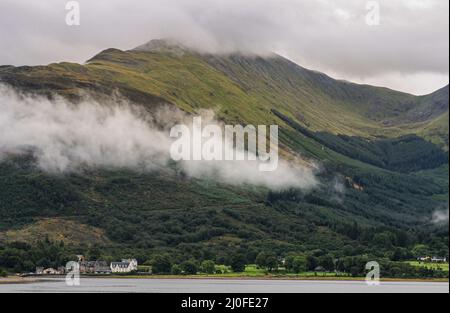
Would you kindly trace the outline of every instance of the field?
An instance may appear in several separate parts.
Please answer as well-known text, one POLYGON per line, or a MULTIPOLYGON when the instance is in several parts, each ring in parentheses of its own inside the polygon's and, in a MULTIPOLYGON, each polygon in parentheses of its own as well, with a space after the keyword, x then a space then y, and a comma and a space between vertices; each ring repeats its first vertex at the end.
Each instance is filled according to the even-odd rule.
POLYGON ((304 272, 296 274, 286 273, 285 269, 281 268, 277 271, 272 272, 270 273, 266 270, 258 267, 257 265, 252 264, 246 266, 244 273, 233 273, 229 267, 225 266, 218 267, 224 272, 223 274, 213 275, 219 277, 226 277, 230 278, 235 277, 260 277, 258 278, 267 277, 302 277, 306 278, 310 277, 350 277, 346 274, 338 275, 333 272, 325 272, 321 273, 311 272, 304 272))
MULTIPOLYGON (((327 272, 315 272, 311 271, 307 272, 303 272, 295 274, 286 272, 285 269, 281 268, 277 271, 269 273, 264 269, 258 267, 257 265, 252 264, 246 266, 244 273, 233 273, 229 267, 225 266, 215 266, 224 272, 223 274, 209 275, 201 275, 203 274, 196 275, 200 278, 204 277, 225 278, 257 278, 278 279, 276 278, 285 279, 302 279, 307 280, 311 279, 316 280, 328 279, 335 280, 362 280, 366 277, 353 277, 350 275, 345 273, 327 272)), ((440 269, 447 272, 449 271, 449 264, 419 264, 419 262, 408 262, 410 265, 419 267, 422 266, 426 266, 430 269, 440 269)), ((384 278, 385 281, 395 281, 395 279, 389 278, 384 278)), ((434 281, 448 281, 448 279, 434 279, 434 281)))
POLYGON ((445 272, 449 272, 449 264, 447 263, 425 263, 416 261, 412 261, 407 263, 415 267, 421 267, 429 269, 438 270, 440 269, 441 270, 445 272))

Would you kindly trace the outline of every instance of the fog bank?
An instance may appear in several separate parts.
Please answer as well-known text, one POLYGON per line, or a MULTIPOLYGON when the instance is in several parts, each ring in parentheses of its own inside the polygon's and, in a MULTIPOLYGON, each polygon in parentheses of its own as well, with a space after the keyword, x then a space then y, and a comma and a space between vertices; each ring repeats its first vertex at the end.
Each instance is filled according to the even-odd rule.
MULTIPOLYGON (((8 88, 0 85, 0 162, 10 155, 33 154, 38 168, 51 174, 57 174, 80 171, 91 168, 119 169, 124 168, 142 172, 147 172, 163 168, 169 169, 171 144, 175 140, 170 137, 168 127, 176 123, 188 123, 192 117, 169 108, 162 109, 152 115, 144 111, 139 107, 117 97, 111 97, 107 104, 98 102, 88 97, 76 105, 61 98, 51 100, 37 96, 23 96, 8 88)), ((312 169, 280 160, 277 169, 273 172, 259 172, 257 161, 179 161, 179 166, 189 177, 213 179, 219 182, 235 185, 248 184, 267 187, 276 190, 291 188, 310 189, 318 184, 312 169)), ((204 117, 218 124, 209 117, 204 117)))

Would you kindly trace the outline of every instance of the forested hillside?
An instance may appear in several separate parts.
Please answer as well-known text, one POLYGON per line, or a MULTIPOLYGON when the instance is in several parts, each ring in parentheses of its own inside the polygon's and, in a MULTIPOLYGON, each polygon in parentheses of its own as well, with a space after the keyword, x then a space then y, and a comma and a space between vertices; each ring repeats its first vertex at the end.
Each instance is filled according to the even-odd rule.
POLYGON ((82 171, 60 174, 48 173, 36 167, 34 155, 10 155, 0 160, 0 267, 10 268, 13 260, 23 258, 29 246, 17 246, 16 240, 32 245, 52 242, 64 251, 30 256, 18 263, 22 270, 31 270, 34 266, 80 253, 102 258, 137 257, 141 263, 165 253, 179 262, 193 258, 198 261, 211 259, 218 263, 230 263, 233 255, 243 255, 247 264, 254 263, 259 252, 271 251, 281 258, 291 253, 305 255, 329 256, 333 258, 368 256, 397 261, 415 258, 423 254, 448 255, 448 221, 436 223, 433 219, 435 212, 448 210, 448 86, 429 96, 418 97, 382 88, 358 85, 335 80, 324 74, 305 69, 280 56, 204 55, 177 45, 157 41, 129 51, 109 49, 95 56, 85 64, 62 63, 33 67, 0 66, 0 83, 26 94, 37 94, 52 98, 61 96, 76 104, 86 93, 106 104, 111 96, 119 94, 152 114, 160 106, 173 106, 191 115, 206 109, 213 110, 219 120, 230 123, 280 125, 281 155, 319 164, 318 187, 311 190, 292 189, 274 190, 252 185, 234 186, 208 179, 189 178, 172 163, 168 169, 143 172, 129 170, 86 168, 82 171))

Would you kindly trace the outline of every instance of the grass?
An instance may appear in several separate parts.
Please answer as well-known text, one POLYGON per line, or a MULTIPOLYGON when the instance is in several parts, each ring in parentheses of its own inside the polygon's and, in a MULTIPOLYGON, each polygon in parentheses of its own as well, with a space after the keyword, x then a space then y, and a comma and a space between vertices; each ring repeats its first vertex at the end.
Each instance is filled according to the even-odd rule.
MULTIPOLYGON (((226 279, 240 279, 277 280, 301 280, 312 281, 321 280, 344 281, 364 281, 366 277, 353 277, 348 274, 341 274, 333 272, 325 272, 321 273, 315 272, 302 272, 297 274, 289 273, 285 273, 284 269, 280 268, 280 270, 269 273, 267 270, 260 268, 256 265, 252 264, 246 266, 245 271, 241 273, 233 273, 229 266, 221 265, 216 265, 216 270, 222 271, 222 274, 206 274, 200 273, 196 275, 137 275, 103 276, 106 278, 120 278, 143 279, 226 279)), ((411 281, 428 282, 448 282, 448 279, 433 278, 427 279, 409 279, 387 278, 382 278, 382 281, 389 282, 411 281)), ((410 262, 411 265, 416 266, 412 263, 419 263, 417 262, 410 262)), ((448 263, 446 266, 448 272, 448 263)))
POLYGON ((449 272, 449 264, 447 263, 427 263, 415 261, 406 262, 412 266, 417 267, 421 267, 429 269, 437 270, 441 270, 445 272, 449 272))
POLYGON ((424 126, 423 129, 419 130, 419 134, 425 138, 428 139, 434 143, 439 145, 443 147, 447 152, 449 149, 449 112, 441 116, 429 123, 424 126))
POLYGON ((269 273, 266 269, 260 268, 256 264, 246 265, 245 271, 241 273, 236 273, 231 271, 230 267, 222 265, 215 267, 223 272, 222 274, 208 275, 203 274, 199 274, 199 276, 208 277, 235 278, 272 278, 281 277, 290 278, 301 277, 305 278, 336 277, 344 277, 348 278, 348 275, 339 274, 339 275, 333 272, 325 272, 321 273, 315 272, 303 272, 295 274, 290 273, 286 273, 285 269, 281 268, 276 271, 270 272, 269 273))
POLYGON ((217 277, 262 277, 267 276, 267 271, 263 269, 259 268, 255 265, 247 265, 244 272, 242 273, 234 273, 229 267, 225 266, 218 266, 217 270, 218 269, 219 269, 224 273, 222 274, 217 274, 217 277))
POLYGON ((111 242, 106 237, 103 230, 68 219, 58 218, 45 218, 37 220, 33 223, 22 228, 0 232, 0 242, 9 242, 13 241, 28 242, 32 243, 33 242, 42 241, 47 238, 54 242, 60 242, 78 244, 86 243, 88 242, 94 244, 107 244, 111 242))
POLYGON ((63 63, 27 68, 4 68, 0 70, 0 80, 4 74, 8 83, 29 86, 35 89, 58 93, 72 97, 82 88, 94 91, 112 92, 117 89, 134 100, 138 100, 147 106, 163 101, 171 103, 188 112, 197 112, 201 109, 212 109, 225 121, 238 123, 261 124, 282 123, 271 114, 273 107, 313 130, 367 137, 382 136, 395 137, 407 133, 418 133, 432 139, 442 145, 442 137, 448 136, 448 126, 444 125, 448 119, 448 115, 420 125, 409 124, 409 127, 386 126, 382 120, 397 116, 399 110, 419 104, 420 98, 382 88, 355 85, 324 78, 322 74, 311 72, 281 58, 270 59, 234 57, 220 57, 208 58, 189 53, 179 56, 163 53, 152 53, 137 51, 122 51, 115 49, 108 49, 98 54, 86 64, 63 63), (372 110, 375 102, 378 110, 372 110), (370 116, 375 111, 378 116, 370 116))

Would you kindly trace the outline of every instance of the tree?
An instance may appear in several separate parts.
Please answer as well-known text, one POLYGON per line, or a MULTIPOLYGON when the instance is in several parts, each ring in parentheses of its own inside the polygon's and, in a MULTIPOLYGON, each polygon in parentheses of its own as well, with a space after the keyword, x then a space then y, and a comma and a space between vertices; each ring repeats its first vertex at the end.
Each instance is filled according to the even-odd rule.
POLYGON ((270 271, 274 271, 272 270, 278 269, 279 264, 276 255, 272 254, 268 256, 266 260, 266 268, 270 271))
POLYGON ((92 245, 94 246, 90 246, 90 247, 87 254, 88 259, 93 260, 98 260, 101 256, 101 251, 98 245, 92 245))
POLYGON ((285 260, 285 266, 287 271, 291 273, 296 273, 296 274, 307 271, 306 257, 302 255, 296 255, 292 254, 292 255, 287 256, 285 260))
POLYGON ((308 271, 313 271, 317 268, 318 264, 318 261, 316 257, 312 256, 307 256, 306 261, 306 266, 308 271))
POLYGON ((268 256, 265 252, 261 252, 257 255, 256 260, 256 265, 260 268, 266 268, 266 261, 268 256))
POLYGON ((429 256, 430 252, 430 248, 426 245, 420 244, 417 245, 416 244, 412 250, 412 252, 416 258, 420 257, 429 256))
POLYGON ((291 270, 294 273, 299 274, 297 273, 306 272, 307 270, 307 265, 306 258, 302 256, 297 256, 293 258, 291 270))
POLYGON ((198 271, 198 266, 195 260, 189 260, 182 263, 181 267, 185 275, 196 275, 198 271))
POLYGON ((396 261, 400 261, 408 259, 408 257, 406 249, 396 247, 392 255, 391 260, 396 261))
POLYGON ((24 262, 23 260, 23 270, 27 272, 33 272, 35 270, 35 266, 34 263, 29 260, 25 260, 24 262))
POLYGON ((286 269, 288 272, 292 272, 293 268, 293 266, 294 260, 296 256, 292 254, 286 255, 284 265, 286 269))
POLYGON ((214 274, 215 272, 215 264, 214 262, 209 260, 206 260, 202 262, 200 267, 200 271, 207 274, 214 274))
POLYGON ((233 255, 231 259, 230 265, 233 272, 240 273, 245 271, 246 261, 246 257, 245 259, 244 255, 238 253, 238 254, 233 255))
POLYGON ((179 265, 175 264, 172 267, 171 271, 172 275, 181 275, 182 273, 182 269, 179 265))
POLYGON ((150 263, 152 267, 152 273, 157 274, 166 274, 171 273, 172 268, 172 264, 169 256, 167 255, 156 255, 152 260, 150 263))
POLYGON ((324 255, 318 259, 318 265, 323 267, 324 269, 328 271, 332 271, 335 269, 334 262, 333 258, 329 255, 324 255))
POLYGON ((379 233, 375 235, 373 240, 375 245, 381 248, 383 248, 387 250, 391 248, 392 246, 391 233, 386 231, 386 232, 379 233))
POLYGON ((269 252, 260 252, 256 258, 256 263, 258 267, 268 269, 266 270, 271 271, 278 268, 279 264, 277 256, 273 253, 269 252))
POLYGON ((395 235, 395 241, 396 245, 400 247, 404 247, 404 248, 408 246, 409 240, 409 234, 404 231, 397 231, 395 235))

